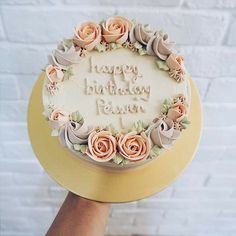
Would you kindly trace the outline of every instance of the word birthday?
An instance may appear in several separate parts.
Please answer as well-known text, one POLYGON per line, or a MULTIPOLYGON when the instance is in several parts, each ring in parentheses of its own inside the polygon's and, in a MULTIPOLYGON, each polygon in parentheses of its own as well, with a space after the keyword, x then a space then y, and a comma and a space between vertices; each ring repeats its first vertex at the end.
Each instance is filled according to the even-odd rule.
POLYGON ((114 79, 110 80, 105 84, 101 84, 96 81, 92 81, 90 82, 86 77, 85 82, 85 94, 90 95, 135 95, 142 96, 142 100, 148 100, 150 96, 150 86, 144 85, 135 85, 128 81, 124 82, 124 86, 119 87, 114 79))
POLYGON ((111 75, 115 78, 115 76, 122 75, 126 81, 127 78, 129 74, 133 75, 132 81, 136 81, 138 78, 142 77, 142 73, 141 75, 138 68, 136 65, 129 65, 125 64, 121 65, 104 65, 98 66, 100 65, 94 65, 92 55, 90 58, 90 72, 93 73, 93 72, 100 73, 110 74, 111 75))

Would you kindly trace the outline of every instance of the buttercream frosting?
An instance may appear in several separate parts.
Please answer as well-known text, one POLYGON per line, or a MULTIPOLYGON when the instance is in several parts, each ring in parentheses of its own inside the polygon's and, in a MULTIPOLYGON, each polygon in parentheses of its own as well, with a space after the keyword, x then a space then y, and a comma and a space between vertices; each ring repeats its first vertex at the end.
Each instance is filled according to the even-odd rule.
POLYGON ((173 45, 168 36, 160 31, 153 31, 148 24, 136 24, 126 18, 119 16, 113 16, 99 23, 88 21, 77 26, 74 31, 74 35, 72 39, 62 41, 49 57, 49 64, 46 68, 46 78, 43 93, 43 101, 45 108, 54 107, 45 113, 51 127, 53 136, 58 135, 60 143, 78 156, 82 156, 103 166, 132 165, 138 163, 144 163, 160 154, 162 150, 169 149, 189 123, 187 117, 190 101, 190 91, 188 79, 188 75, 184 66, 184 58, 174 52, 173 45))

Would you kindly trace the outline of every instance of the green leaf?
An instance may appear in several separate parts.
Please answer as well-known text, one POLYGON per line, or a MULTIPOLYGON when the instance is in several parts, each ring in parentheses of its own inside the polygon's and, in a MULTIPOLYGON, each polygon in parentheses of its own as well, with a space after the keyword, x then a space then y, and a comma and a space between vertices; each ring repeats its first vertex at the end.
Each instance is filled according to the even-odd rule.
POLYGON ((72 67, 69 67, 66 71, 65 69, 64 76, 64 80, 68 80, 72 75, 73 77, 73 74, 72 67))
POLYGON ((81 154, 85 154, 86 150, 87 152, 88 145, 82 144, 74 144, 73 146, 74 150, 83 153, 81 154))
POLYGON ((112 124, 110 124, 104 128, 106 129, 106 130, 110 132, 114 137, 118 132, 114 127, 112 124))
POLYGON ((104 19, 100 21, 99 23, 101 26, 104 22, 105 24, 105 20, 104 19))
POLYGON ((112 161, 117 164, 122 166, 131 162, 127 159, 126 159, 118 153, 119 154, 117 154, 113 157, 112 161))
POLYGON ((137 133, 141 133, 143 130, 147 128, 148 124, 147 124, 141 120, 138 120, 138 121, 134 123, 131 129, 131 131, 136 131, 137 133))
POLYGON ((100 44, 96 46, 97 51, 100 52, 105 52, 106 50, 106 46, 102 44, 100 44))
POLYGON ((150 155, 148 155, 152 158, 157 157, 160 153, 161 149, 156 145, 155 145, 151 148, 150 155))
POLYGON ((124 159, 122 163, 122 165, 124 165, 130 163, 130 160, 126 159, 124 159))
POLYGON ((122 47, 122 45, 117 43, 110 43, 111 47, 113 50, 118 49, 122 47))
POLYGON ((134 44, 134 47, 137 49, 142 49, 143 45, 142 47, 142 43, 141 45, 137 40, 134 44))
POLYGON ((120 154, 116 154, 112 159, 113 162, 119 165, 124 161, 124 156, 123 158, 120 154))
POLYGON ((53 109, 52 108, 48 108, 48 110, 44 110, 42 114, 45 118, 47 120, 49 120, 49 116, 50 118, 52 111, 53 113, 53 109))
POLYGON ((185 125, 190 124, 190 122, 187 118, 186 115, 181 121, 181 123, 185 124, 187 124, 185 125))
POLYGON ((140 54, 142 56, 147 54, 147 51, 145 49, 142 48, 138 49, 139 56, 140 54))
POLYGON ((79 122, 80 122, 83 117, 81 115, 79 111, 76 111, 71 114, 72 121, 79 122))
POLYGON ((42 115, 43 115, 46 120, 49 120, 49 115, 47 111, 43 111, 42 115))
POLYGON ((166 63, 166 62, 159 59, 157 59, 156 62, 157 67, 161 70, 168 71, 169 69, 169 68, 166 63))
POLYGON ((167 113, 170 108, 172 104, 171 100, 167 99, 165 99, 162 104, 161 107, 161 112, 165 114, 166 113, 167 113))
POLYGON ((162 30, 158 31, 157 34, 161 37, 163 37, 167 34, 162 30))
POLYGON ((187 128, 187 125, 183 123, 180 123, 182 128, 185 129, 187 128))
POLYGON ((58 136, 59 134, 59 130, 55 129, 53 129, 51 133, 51 136, 58 136))
POLYGON ((67 47, 71 45, 73 41, 72 39, 63 39, 62 43, 66 46, 67 46, 67 47))

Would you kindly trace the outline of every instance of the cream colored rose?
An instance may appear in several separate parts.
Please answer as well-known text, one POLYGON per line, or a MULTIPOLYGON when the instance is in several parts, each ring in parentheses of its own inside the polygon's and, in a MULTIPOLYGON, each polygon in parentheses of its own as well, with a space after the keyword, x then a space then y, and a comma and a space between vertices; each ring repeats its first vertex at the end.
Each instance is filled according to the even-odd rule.
POLYGON ((175 130, 174 127, 174 121, 168 118, 164 120, 157 120, 154 124, 150 126, 147 132, 151 139, 153 143, 161 148, 170 149, 173 144, 174 141, 178 138, 180 134, 180 130, 175 130))
POLYGON ((178 55, 171 53, 173 54, 170 54, 166 61, 167 66, 171 69, 170 70, 176 69, 177 70, 181 69, 182 67, 183 69, 183 60, 184 60, 182 56, 178 55))
POLYGON ((147 47, 147 52, 149 55, 158 56, 160 59, 165 60, 166 60, 168 56, 172 53, 172 48, 174 44, 171 42, 169 42, 169 39, 167 34, 163 35, 165 36, 156 35, 151 38, 148 42, 147 47))
POLYGON ((68 113, 63 111, 59 109, 54 109, 51 114, 49 118, 49 122, 50 126, 54 129, 58 129, 62 126, 69 121, 69 115, 68 113))
POLYGON ((100 25, 97 24, 92 22, 86 22, 77 27, 75 29, 74 39, 73 40, 76 45, 82 48, 86 48, 89 52, 90 51, 97 45, 101 42, 101 29, 100 25))
POLYGON ((134 132, 130 132, 130 133, 123 135, 120 136, 118 140, 118 146, 119 152, 123 157, 132 161, 137 161, 142 159, 146 159, 149 155, 151 146, 150 143, 150 142, 145 133, 142 133, 139 135, 134 132))
POLYGON ((68 148, 72 148, 73 144, 86 144, 88 141, 88 137, 91 132, 92 132, 92 128, 89 127, 85 125, 83 118, 80 122, 76 122, 72 121, 67 122, 60 130, 59 137, 60 142, 63 146, 67 146, 68 148))
POLYGON ((102 25, 102 35, 104 39, 107 43, 115 43, 122 44, 126 41, 127 41, 129 33, 132 27, 133 23, 127 19, 123 17, 117 16, 107 19, 102 25))
POLYGON ((171 108, 168 110, 167 117, 174 121, 179 122, 184 118, 187 112, 187 110, 185 106, 185 105, 180 102, 176 102, 178 103, 173 104, 171 108))
POLYGON ((130 34, 130 41, 131 43, 135 43, 137 41, 142 44, 146 46, 152 36, 154 35, 154 32, 149 28, 151 27, 147 24, 144 25, 138 24, 131 29, 130 34))
POLYGON ((54 50, 51 55, 48 56, 49 62, 50 63, 63 69, 67 69, 70 65, 78 63, 80 61, 81 57, 80 58, 81 49, 75 48, 74 44, 72 42, 68 44, 66 44, 63 42, 62 42, 58 45, 57 49, 54 50))
POLYGON ((49 65, 48 67, 47 65, 46 71, 46 75, 50 82, 53 83, 58 83, 62 81, 64 77, 64 73, 62 72, 61 68, 60 68, 56 66, 49 65))
POLYGON ((116 153, 117 143, 116 138, 112 136, 110 132, 106 131, 94 131, 89 135, 88 140, 88 149, 86 153, 89 157, 96 161, 101 162, 106 162, 110 160, 114 157, 116 153))

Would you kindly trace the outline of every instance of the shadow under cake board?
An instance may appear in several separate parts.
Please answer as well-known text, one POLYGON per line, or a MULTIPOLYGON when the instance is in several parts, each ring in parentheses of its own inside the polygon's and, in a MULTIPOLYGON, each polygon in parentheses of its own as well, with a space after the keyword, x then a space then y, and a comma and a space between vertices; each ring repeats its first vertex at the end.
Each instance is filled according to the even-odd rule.
POLYGON ((42 114, 43 110, 42 97, 42 89, 45 73, 41 73, 33 88, 28 107, 28 131, 32 146, 35 154, 40 163, 48 174, 58 183, 63 187, 72 192, 87 199, 105 202, 117 203, 128 202, 142 199, 152 195, 162 190, 169 185, 176 179, 191 161, 194 156, 196 150, 200 139, 202 127, 202 111, 200 98, 195 84, 190 78, 191 92, 191 102, 189 116, 191 123, 186 130, 182 132, 180 137, 175 143, 172 149, 165 152, 159 157, 144 165, 133 169, 118 171, 114 171, 101 168, 79 159, 60 144, 57 137, 51 137, 51 129, 42 114))

